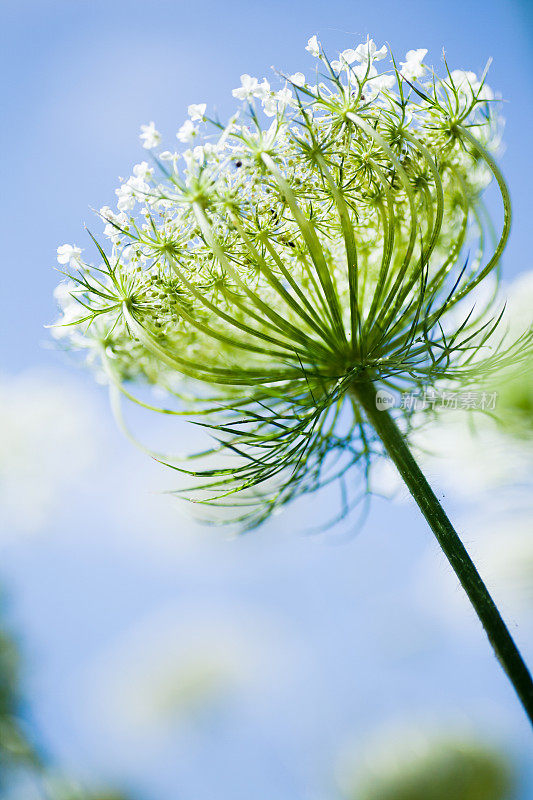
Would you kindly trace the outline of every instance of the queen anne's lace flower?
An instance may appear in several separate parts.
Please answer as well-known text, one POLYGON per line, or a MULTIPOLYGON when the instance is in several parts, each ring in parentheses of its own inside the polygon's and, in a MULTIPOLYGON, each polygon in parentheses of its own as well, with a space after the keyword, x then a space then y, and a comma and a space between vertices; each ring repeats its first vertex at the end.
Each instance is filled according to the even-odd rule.
POLYGON ((117 207, 120 212, 123 212, 133 210, 135 206, 135 199, 133 187, 128 183, 124 183, 115 190, 118 199, 117 202, 117 207))
POLYGON ((105 206, 100 209, 100 215, 107 223, 104 229, 104 234, 112 243, 116 245, 120 243, 121 230, 128 226, 128 216, 123 212, 116 214, 107 206, 105 206))
MULTIPOLYGON (((233 94, 245 107, 224 126, 209 121, 205 104, 192 104, 177 136, 189 148, 180 154, 165 150, 157 157, 163 171, 142 161, 116 191, 118 211, 100 210, 112 251, 97 270, 84 264, 60 296, 64 322, 80 321, 66 330, 74 346, 84 348, 117 389, 133 396, 125 382, 148 382, 176 392, 177 377, 220 386, 215 403, 231 452, 244 460, 232 470, 205 469, 201 501, 223 496, 239 488, 253 492, 253 502, 243 494, 243 516, 256 522, 296 495, 315 489, 352 467, 368 471, 375 447, 349 389, 362 372, 401 390, 444 379, 457 382, 469 373, 468 344, 477 334, 475 314, 463 327, 449 313, 493 267, 506 240, 508 219, 496 252, 483 261, 483 247, 463 265, 481 219, 475 208, 490 177, 495 174, 506 201, 505 186, 486 148, 500 141, 496 110, 476 92, 486 84, 468 73, 434 76, 420 97, 402 79, 421 76, 426 49, 411 50, 397 72, 392 64, 377 72, 388 51, 370 39, 342 52, 337 62, 329 62, 314 35, 305 48, 322 62, 316 85, 307 82, 302 72, 291 73, 279 89, 245 73, 233 94)), ((152 148, 160 141, 153 122, 142 128, 143 146, 152 148)), ((57 252, 63 264, 75 265, 81 250, 65 245, 57 252)), ((199 394, 207 404, 209 390, 199 394)))
POLYGON ((146 181, 150 179, 153 174, 153 168, 150 167, 146 161, 143 161, 138 164, 134 165, 133 170, 133 176, 138 179, 142 181, 146 181))
POLYGON ((293 96, 292 91, 287 87, 284 88, 276 92, 271 92, 266 96, 262 98, 263 111, 267 117, 274 117, 278 114, 283 113, 287 106, 293 102, 293 96))

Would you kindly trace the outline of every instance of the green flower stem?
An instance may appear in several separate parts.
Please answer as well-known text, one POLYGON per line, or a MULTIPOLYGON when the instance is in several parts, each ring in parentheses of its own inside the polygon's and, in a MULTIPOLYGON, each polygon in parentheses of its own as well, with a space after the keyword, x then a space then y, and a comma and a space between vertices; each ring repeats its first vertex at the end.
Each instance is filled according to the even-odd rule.
POLYGON ((364 410, 366 415, 427 521, 471 602, 483 626, 496 655, 512 684, 533 726, 533 679, 513 639, 483 581, 454 528, 410 451, 401 432, 388 411, 378 409, 376 403, 376 391, 371 381, 359 381, 352 387, 353 394, 364 410))

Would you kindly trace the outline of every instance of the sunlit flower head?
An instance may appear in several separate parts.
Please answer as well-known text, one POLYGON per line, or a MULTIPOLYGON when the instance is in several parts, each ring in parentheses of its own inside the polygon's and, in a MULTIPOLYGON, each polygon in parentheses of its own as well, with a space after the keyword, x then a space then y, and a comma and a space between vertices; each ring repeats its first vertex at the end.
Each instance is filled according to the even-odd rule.
MULTIPOLYGON (((69 275, 78 288, 70 293, 82 307, 78 325, 69 328, 74 346, 84 349, 115 390, 133 398, 136 385, 146 382, 167 390, 177 401, 164 412, 193 414, 214 433, 213 464, 205 462, 195 470, 173 463, 174 468, 197 477, 195 500, 234 506, 239 518, 255 525, 289 500, 339 478, 346 512, 365 492, 347 498, 342 481, 348 469, 359 470, 367 480, 378 445, 351 390, 362 380, 400 391, 442 381, 457 385, 484 371, 498 369, 519 350, 492 348, 480 366, 479 353, 493 330, 488 303, 456 316, 473 289, 494 270, 507 240, 510 221, 509 193, 492 155, 499 145, 501 125, 494 102, 488 100, 484 74, 467 97, 446 68, 440 77, 426 65, 426 49, 410 50, 401 64, 386 62, 387 48, 367 39, 330 60, 314 35, 305 48, 315 57, 311 79, 300 72, 280 76, 279 87, 245 73, 232 95, 243 104, 227 124, 210 116, 203 104, 193 104, 177 135, 185 150, 179 155, 166 150, 154 157, 154 173, 142 166, 117 189, 117 215, 105 214, 108 250, 98 245, 101 262, 69 275), (494 178, 504 206, 500 234, 490 250, 481 195, 494 178)), ((146 148, 156 147, 159 135, 151 122, 140 135, 146 148)), ((406 410, 402 419, 407 430, 411 416, 406 410)))

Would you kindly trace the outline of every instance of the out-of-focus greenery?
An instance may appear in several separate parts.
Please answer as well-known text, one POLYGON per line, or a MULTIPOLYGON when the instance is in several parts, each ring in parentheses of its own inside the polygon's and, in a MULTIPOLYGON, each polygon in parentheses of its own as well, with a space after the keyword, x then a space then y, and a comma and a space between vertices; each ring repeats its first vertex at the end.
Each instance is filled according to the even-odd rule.
POLYGON ((512 800, 516 797, 512 770, 504 755, 480 742, 461 737, 453 738, 422 736, 411 740, 407 736, 405 741, 390 744, 383 750, 370 755, 367 761, 358 768, 352 787, 347 793, 349 800, 512 800))
POLYGON ((67 779, 59 777, 46 779, 46 788, 47 798, 50 797, 54 800, 128 800, 125 795, 106 789, 102 791, 87 790, 75 783, 67 779))
POLYGON ((498 404, 496 416, 506 430, 513 434, 522 438, 526 437, 533 438, 533 358, 527 360, 520 369, 504 375, 497 386, 498 394, 498 404))
POLYGON ((0 616, 0 797, 18 798, 17 785, 29 777, 35 779, 31 782, 42 789, 42 794, 35 795, 35 799, 50 800, 129 800, 123 795, 110 790, 98 791, 87 790, 64 776, 57 777, 54 769, 48 758, 42 755, 36 742, 26 729, 21 717, 23 705, 20 689, 20 654, 15 640, 3 625, 0 616))
MULTIPOLYGON (((533 439, 533 354, 529 353, 520 364, 498 372, 494 387, 498 393, 498 401, 495 415, 506 431, 522 439, 533 439)), ((525 330, 532 329, 533 279, 533 271, 529 270, 517 278, 509 287, 508 300, 510 333, 514 336, 518 336, 525 330)))
MULTIPOLYGON (((513 770, 504 755, 472 737, 441 735, 433 732, 413 735, 408 729, 367 751, 366 757, 356 764, 347 764, 343 789, 346 800, 515 800, 513 770)), ((132 800, 125 795, 110 789, 97 790, 83 786, 70 776, 63 774, 40 749, 22 720, 23 703, 20 687, 20 656, 15 639, 2 625, 0 609, 0 800, 27 800, 25 782, 30 777, 33 789, 32 800, 132 800)))
POLYGON ((39 758, 33 747, 28 740, 18 717, 18 712, 20 707, 19 686, 19 655, 14 641, 5 630, 0 629, 0 789, 4 787, 9 771, 23 766, 36 768, 39 763, 39 758))

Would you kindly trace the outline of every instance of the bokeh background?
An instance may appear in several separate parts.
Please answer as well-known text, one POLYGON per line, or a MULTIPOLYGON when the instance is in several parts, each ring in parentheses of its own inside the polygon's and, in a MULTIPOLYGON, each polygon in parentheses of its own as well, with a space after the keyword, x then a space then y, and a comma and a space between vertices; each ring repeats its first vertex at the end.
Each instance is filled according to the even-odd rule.
MULTIPOLYGON (((363 528, 312 534, 305 506, 286 512, 255 533, 230 539, 224 531, 200 529, 162 489, 172 488, 172 475, 134 448, 114 426, 105 390, 54 345, 44 325, 55 319, 56 247, 66 241, 91 249, 83 224, 100 229, 91 209, 113 204, 117 178, 145 156, 138 139, 139 125, 154 120, 171 148, 189 103, 205 102, 225 117, 234 108, 231 93, 242 73, 269 77, 270 66, 293 72, 310 67, 305 42, 315 32, 330 52, 356 44, 369 34, 401 57, 409 48, 428 47, 427 61, 439 66, 443 47, 451 67, 481 72, 489 56, 494 58, 488 82, 505 96, 506 148, 501 161, 514 200, 515 222, 503 269, 508 281, 531 269, 532 19, 528 4, 503 0, 398 0, 191 1, 167 0, 5 0, 1 1, 1 138, 2 344, 0 367, 0 498, 4 508, 0 530, 0 582, 4 590, 3 619, 22 653, 20 718, 49 762, 85 786, 110 786, 140 800, 324 800, 343 796, 338 765, 386 730, 412 726, 465 731, 488 740, 510 757, 518 774, 518 800, 533 798, 530 734, 526 720, 483 635, 417 511, 402 494, 392 503, 377 499, 363 528)), ((531 530, 531 511, 522 494, 508 501, 508 486, 495 509, 494 486, 469 501, 447 489, 445 470, 434 467, 434 478, 473 553, 491 563, 486 531, 531 530)), ((526 656, 533 660, 533 558, 531 548, 517 559, 524 567, 519 588, 495 570, 492 587, 526 656)), ((193 431, 134 413, 131 421, 147 442, 183 449, 195 441, 193 431)), ((482 489, 487 457, 473 448, 469 468, 482 489)), ((20 796, 41 798, 39 786, 29 782, 20 796)), ((335 508, 333 492, 321 500, 335 508)))

